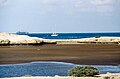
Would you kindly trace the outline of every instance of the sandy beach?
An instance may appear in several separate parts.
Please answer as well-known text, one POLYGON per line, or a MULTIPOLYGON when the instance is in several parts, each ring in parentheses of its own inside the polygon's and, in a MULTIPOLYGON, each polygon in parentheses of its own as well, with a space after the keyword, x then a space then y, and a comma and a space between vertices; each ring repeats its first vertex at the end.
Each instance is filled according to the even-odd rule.
POLYGON ((106 74, 101 74, 94 77, 80 77, 66 76, 57 76, 59 75, 53 76, 26 76, 18 77, 4 78, 0 78, 1 79, 120 79, 120 73, 108 73, 106 74))
POLYGON ((63 45, 51 44, 44 44, 46 45, 34 46, 26 46, 28 45, 22 46, 15 45, 11 46, 0 46, 0 64, 10 64, 23 63, 37 61, 56 61, 65 62, 81 64, 94 65, 119 65, 120 63, 120 45, 116 44, 76 44, 63 45))

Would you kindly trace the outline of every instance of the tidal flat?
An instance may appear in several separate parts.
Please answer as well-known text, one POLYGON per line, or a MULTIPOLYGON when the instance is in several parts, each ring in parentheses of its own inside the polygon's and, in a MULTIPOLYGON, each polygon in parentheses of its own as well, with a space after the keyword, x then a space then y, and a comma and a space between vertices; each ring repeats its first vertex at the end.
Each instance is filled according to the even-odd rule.
POLYGON ((63 45, 51 44, 46 44, 38 46, 27 45, 23 46, 25 45, 19 46, 21 45, 5 46, 0 46, 0 64, 9 64, 26 63, 36 61, 52 61, 65 62, 78 64, 85 65, 119 65, 120 63, 120 45, 116 44, 76 44, 63 45))

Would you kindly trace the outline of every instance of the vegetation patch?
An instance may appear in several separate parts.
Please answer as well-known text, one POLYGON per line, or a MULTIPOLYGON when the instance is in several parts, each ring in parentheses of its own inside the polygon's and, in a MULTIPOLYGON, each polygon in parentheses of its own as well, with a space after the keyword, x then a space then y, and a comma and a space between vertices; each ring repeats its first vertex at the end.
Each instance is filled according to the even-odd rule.
POLYGON ((99 75, 99 70, 97 68, 90 66, 75 66, 77 67, 73 67, 69 72, 68 70, 68 75, 70 76, 81 77, 90 76, 99 75))

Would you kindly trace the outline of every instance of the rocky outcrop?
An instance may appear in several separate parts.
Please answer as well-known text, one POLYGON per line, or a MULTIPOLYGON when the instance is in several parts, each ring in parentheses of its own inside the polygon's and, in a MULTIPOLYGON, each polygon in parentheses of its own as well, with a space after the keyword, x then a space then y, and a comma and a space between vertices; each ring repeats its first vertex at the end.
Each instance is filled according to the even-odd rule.
POLYGON ((96 43, 109 44, 114 44, 112 43, 116 44, 119 44, 120 42, 120 37, 101 37, 97 38, 93 37, 94 38, 89 38, 79 39, 78 42, 81 43, 96 43))
POLYGON ((120 37, 97 37, 89 38, 75 39, 58 39, 60 40, 56 39, 58 40, 52 39, 45 39, 34 37, 30 37, 26 35, 22 35, 12 34, 1 32, 0 33, 0 45, 16 44, 42 44, 40 43, 45 44, 90 44, 94 43, 99 44, 97 43, 104 44, 120 44, 120 37))
POLYGON ((1 32, 0 35, 0 44, 40 44, 42 42, 42 38, 32 37, 31 37, 24 35, 20 35, 12 34, 1 32))
POLYGON ((0 44, 9 44, 11 42, 7 39, 0 39, 0 44))
POLYGON ((56 40, 57 42, 57 44, 94 44, 92 43, 99 44, 120 44, 120 37, 100 37, 98 38, 94 37, 92 38, 88 38, 76 39, 72 39, 60 40, 56 40))

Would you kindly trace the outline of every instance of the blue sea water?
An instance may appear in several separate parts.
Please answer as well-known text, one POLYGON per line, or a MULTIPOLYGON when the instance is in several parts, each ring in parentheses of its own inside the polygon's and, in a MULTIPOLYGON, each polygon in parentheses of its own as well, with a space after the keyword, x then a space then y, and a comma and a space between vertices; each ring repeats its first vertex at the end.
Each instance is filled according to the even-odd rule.
POLYGON ((31 33, 27 34, 28 36, 35 37, 43 38, 48 39, 73 39, 86 38, 99 36, 103 36, 116 37, 120 37, 120 32, 115 32, 117 33, 58 33, 57 32, 58 36, 51 36, 52 33, 31 33))
MULTIPOLYGON (((36 76, 53 76, 57 75, 62 76, 67 76, 67 72, 73 67, 77 65, 77 64, 68 63, 62 62, 33 62, 31 63, 17 64, 1 65, 0 66, 0 78, 9 77, 18 77, 27 75, 36 76)), ((118 66, 111 66, 95 65, 90 65, 93 66, 99 69, 100 71, 100 73, 104 73, 111 72, 113 73, 120 72, 120 67, 118 66)), ((82 64, 81 66, 83 66, 82 64)))

